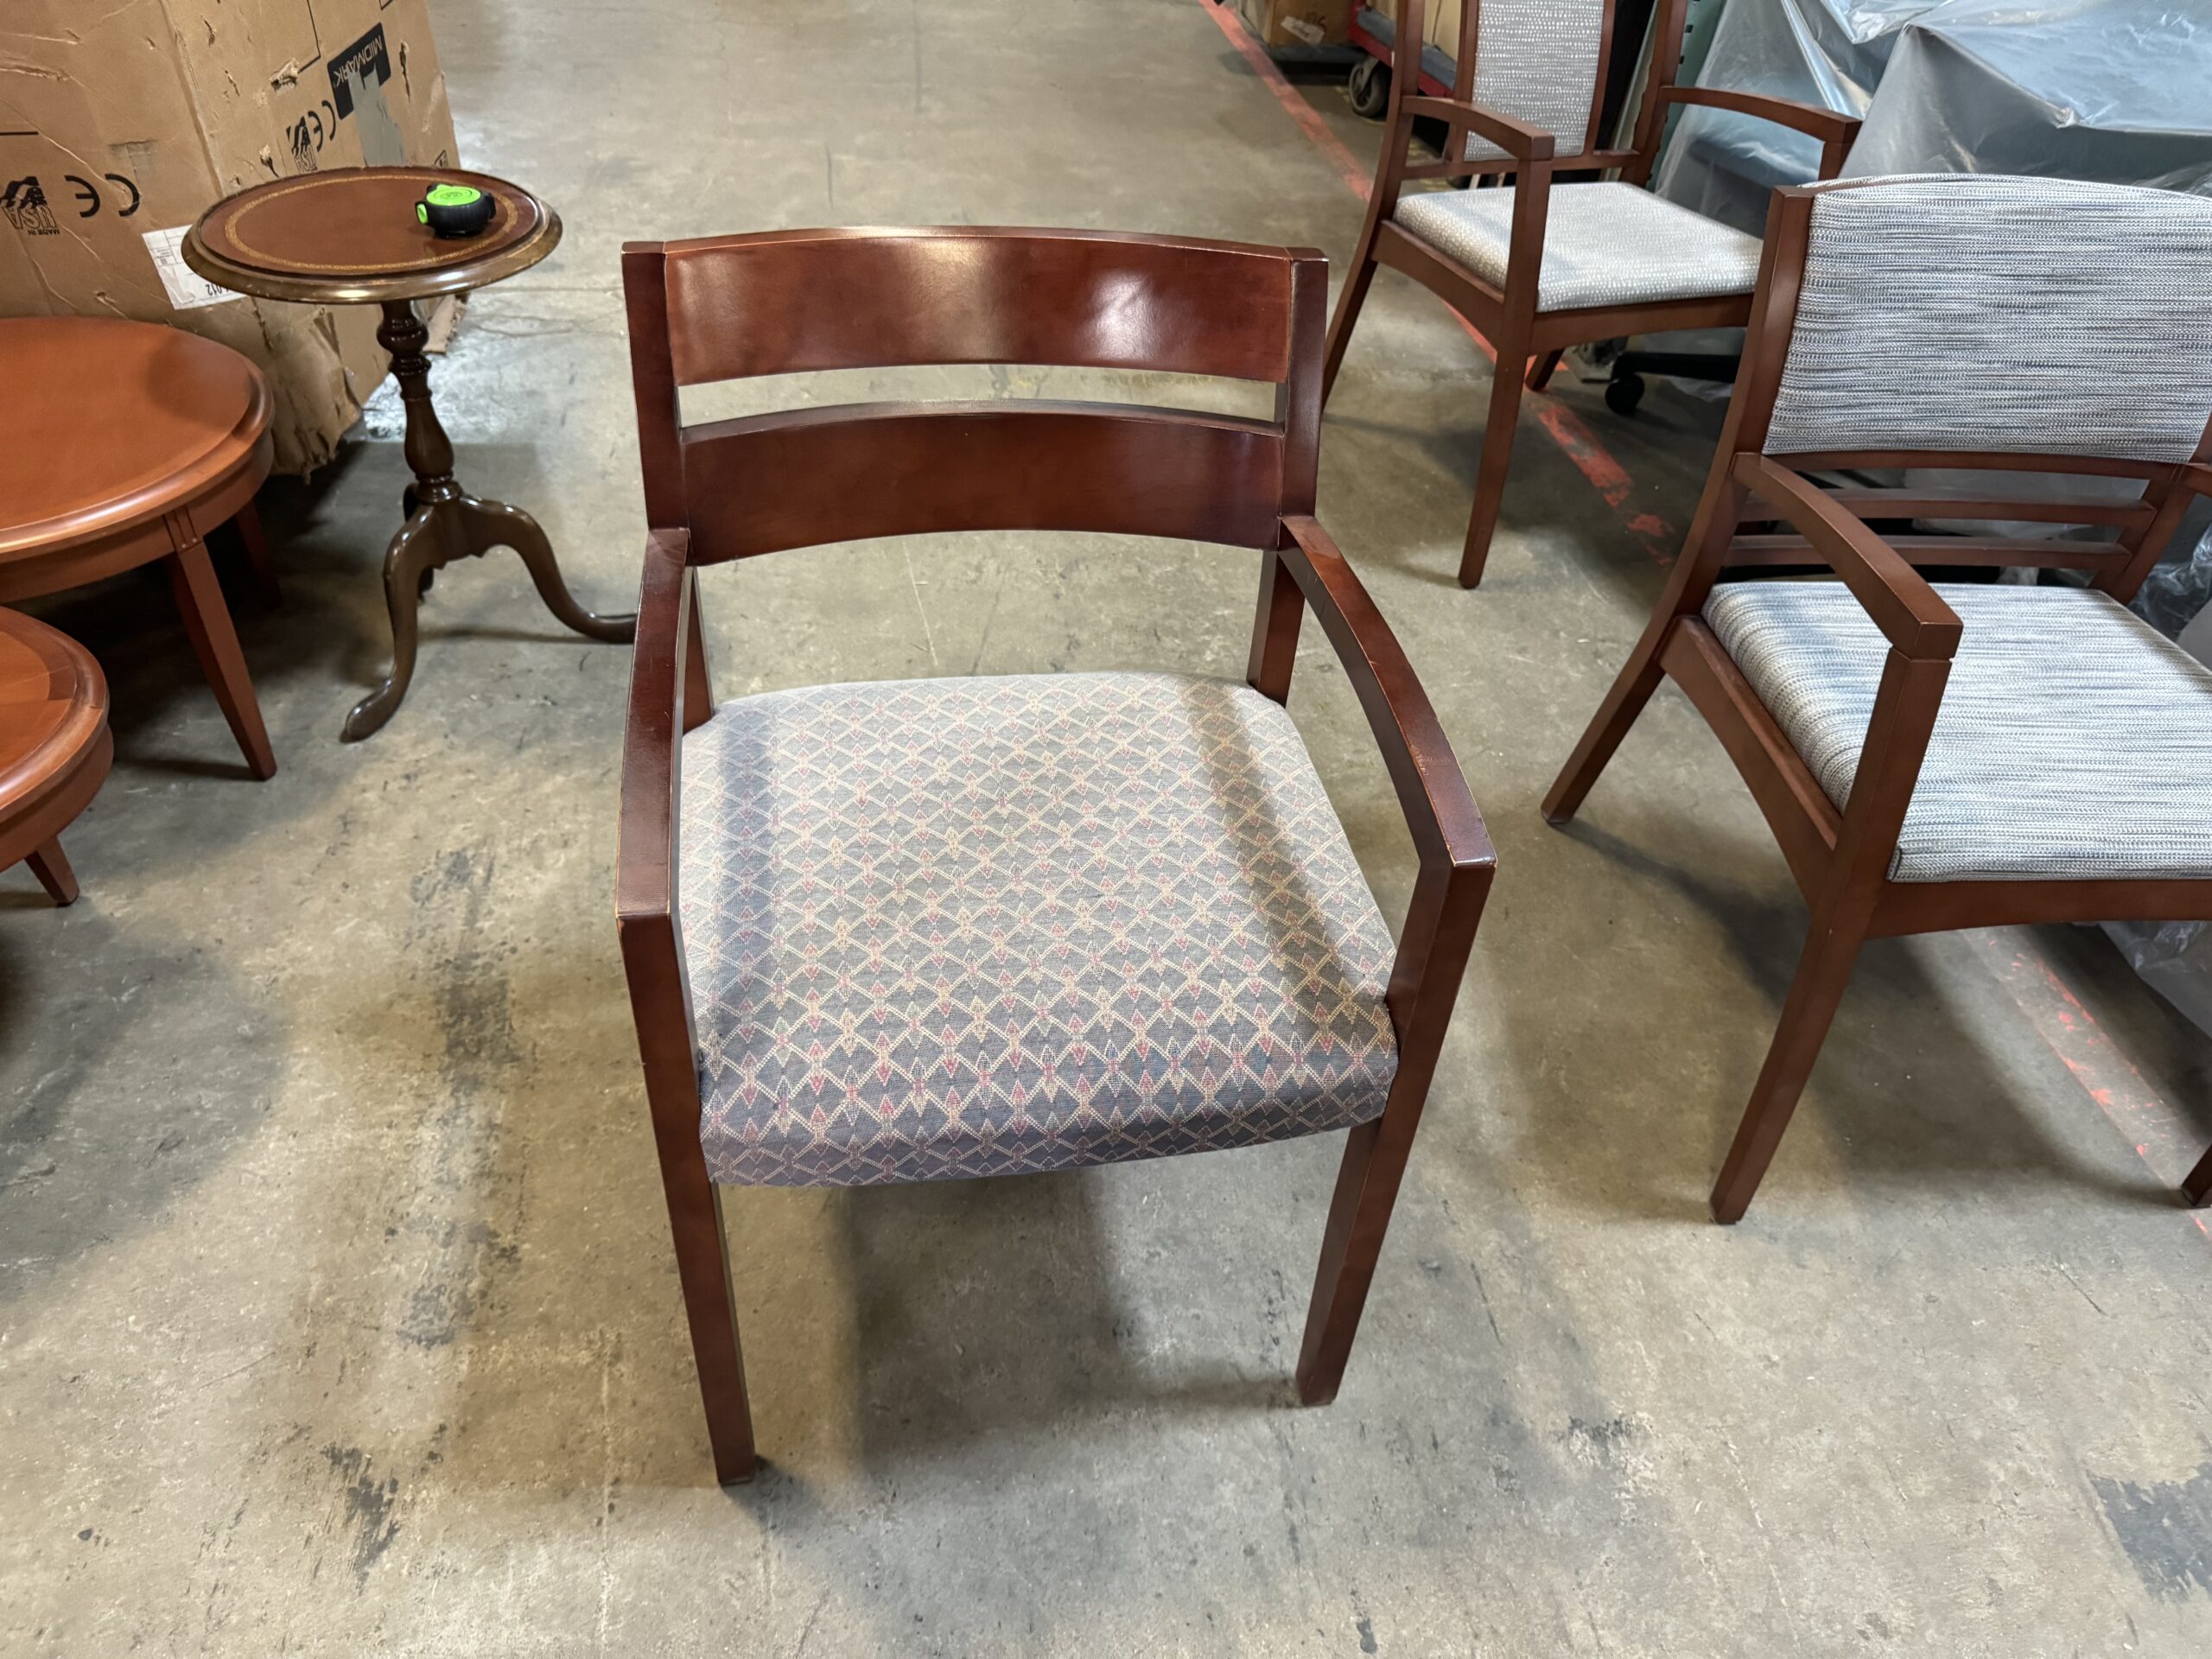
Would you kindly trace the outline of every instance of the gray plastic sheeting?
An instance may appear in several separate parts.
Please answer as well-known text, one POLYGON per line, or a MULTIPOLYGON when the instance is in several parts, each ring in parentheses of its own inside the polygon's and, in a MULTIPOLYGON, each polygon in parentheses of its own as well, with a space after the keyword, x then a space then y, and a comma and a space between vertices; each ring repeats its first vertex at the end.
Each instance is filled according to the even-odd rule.
MULTIPOLYGON (((1865 124, 1844 171, 1849 175, 1959 171, 2018 173, 2212 192, 2212 0, 1728 0, 1699 80, 1705 86, 1771 92, 1862 117, 1865 124)), ((1658 194, 1757 234, 1772 188, 1815 177, 1820 147, 1808 137, 1735 112, 1685 109, 1654 181, 1658 194)))

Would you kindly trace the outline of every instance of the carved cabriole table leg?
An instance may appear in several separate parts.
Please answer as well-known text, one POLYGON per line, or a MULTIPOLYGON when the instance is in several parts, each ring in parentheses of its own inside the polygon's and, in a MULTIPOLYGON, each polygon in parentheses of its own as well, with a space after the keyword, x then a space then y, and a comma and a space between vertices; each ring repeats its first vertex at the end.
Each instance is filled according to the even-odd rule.
POLYGON ((404 454, 416 479, 407 493, 410 518, 390 544, 385 559, 385 588, 393 632, 393 666, 386 678, 350 712, 342 732, 347 741, 363 739, 382 728, 403 701, 415 667, 419 603, 435 570, 456 558, 480 556, 495 546, 512 546, 521 556, 547 607, 561 622, 591 639, 626 643, 634 634, 634 617, 598 615, 578 604, 565 585, 550 543, 535 520, 519 508, 470 496, 454 479, 454 449, 435 414, 429 389, 426 327, 406 301, 385 302, 377 338, 389 353, 406 410, 404 454))

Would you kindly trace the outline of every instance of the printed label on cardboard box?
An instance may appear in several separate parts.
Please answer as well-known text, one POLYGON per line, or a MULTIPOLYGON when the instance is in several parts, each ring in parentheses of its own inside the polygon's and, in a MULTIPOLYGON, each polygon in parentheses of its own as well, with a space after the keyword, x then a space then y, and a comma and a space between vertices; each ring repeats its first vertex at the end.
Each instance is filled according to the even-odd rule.
POLYGON ((207 281, 185 264, 181 255, 181 245, 190 227, 182 226, 144 232, 143 239, 172 306, 178 310, 195 308, 240 299, 244 296, 207 281))

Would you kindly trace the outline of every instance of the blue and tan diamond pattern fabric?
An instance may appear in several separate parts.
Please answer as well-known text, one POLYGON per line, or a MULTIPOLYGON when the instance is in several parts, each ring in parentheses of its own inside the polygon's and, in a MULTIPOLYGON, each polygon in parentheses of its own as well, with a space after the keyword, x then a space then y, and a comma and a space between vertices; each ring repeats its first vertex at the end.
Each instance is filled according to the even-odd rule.
POLYGON ((726 703, 683 740, 678 900, 699 1046, 702 1143, 712 1179, 730 1185, 860 1185, 1011 1173, 1240 1146, 1347 1127, 1380 1116, 1397 1065, 1385 996, 1393 943, 1294 725, 1281 708, 1241 684, 1133 671, 847 684, 766 694, 726 703))
MULTIPOLYGON (((2106 594, 2072 588, 1938 583, 1936 588, 1964 626, 1889 875, 1898 881, 2212 877, 2212 672, 2106 594)), ((1703 616, 1837 808, 1847 804, 1889 645, 1858 601, 1840 582, 1754 580, 1716 587, 1703 616)))

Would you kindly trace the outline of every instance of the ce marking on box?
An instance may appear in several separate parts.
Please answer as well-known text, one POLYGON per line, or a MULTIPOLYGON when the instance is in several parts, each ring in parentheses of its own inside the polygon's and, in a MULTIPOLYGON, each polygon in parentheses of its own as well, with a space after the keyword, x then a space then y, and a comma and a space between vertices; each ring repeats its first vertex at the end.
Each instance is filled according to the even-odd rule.
MULTIPOLYGON (((82 207, 76 217, 86 219, 93 216, 103 207, 103 196, 98 182, 73 174, 63 175, 64 182, 74 188, 71 194, 82 207)), ((130 218, 138 211, 142 200, 139 189, 127 176, 113 174, 100 175, 100 181, 115 187, 114 200, 119 202, 127 195, 128 205, 115 207, 115 217, 130 218)))

